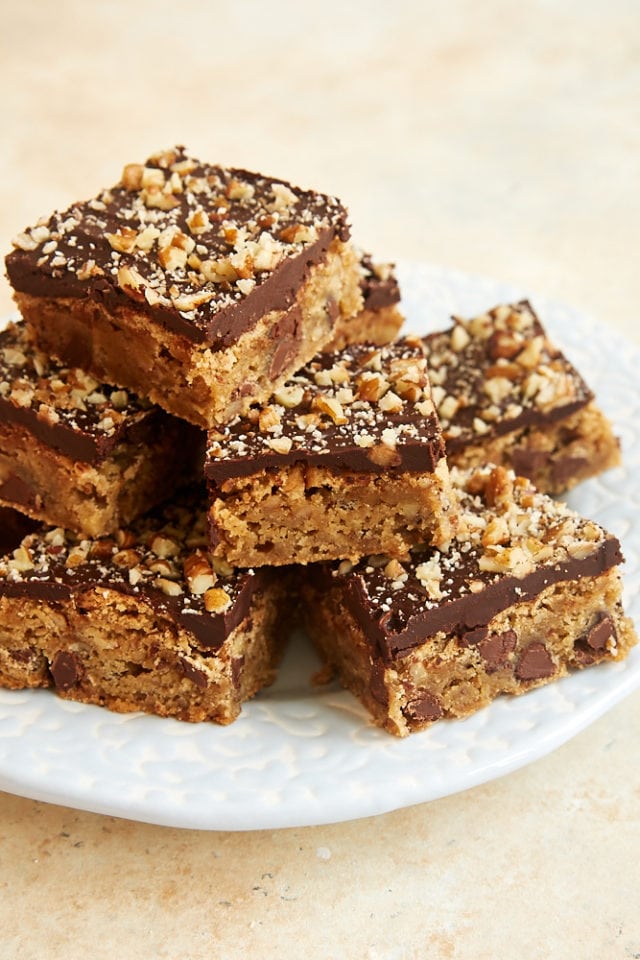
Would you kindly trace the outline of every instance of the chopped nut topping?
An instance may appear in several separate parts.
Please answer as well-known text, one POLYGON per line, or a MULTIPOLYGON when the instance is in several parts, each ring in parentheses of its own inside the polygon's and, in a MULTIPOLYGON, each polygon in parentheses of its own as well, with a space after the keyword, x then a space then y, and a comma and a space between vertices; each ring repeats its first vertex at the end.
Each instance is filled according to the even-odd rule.
POLYGON ((154 582, 154 586, 161 590, 165 594, 168 596, 178 596, 182 594, 183 590, 180 584, 174 581, 159 576, 154 582))
POLYGON ((165 578, 175 580, 179 580, 179 569, 173 561, 163 558, 159 558, 155 559, 149 559, 147 563, 148 569, 152 572, 160 575, 165 578))
POLYGON ((160 534, 153 537, 150 544, 150 548, 156 556, 164 559, 176 556, 179 552, 179 545, 177 541, 171 538, 160 534))
POLYGON ((123 549, 113 554, 112 560, 117 566, 121 566, 131 568, 137 565, 141 559, 141 555, 138 551, 131 549, 123 549))
POLYGON ((323 414, 329 415, 335 424, 346 424, 348 420, 344 413, 342 405, 335 398, 319 395, 314 398, 312 404, 312 408, 323 414))
POLYGON ((117 531, 113 537, 87 540, 61 528, 30 534, 13 553, 0 559, 0 594, 3 581, 23 584, 53 582, 82 590, 94 587, 123 592, 179 617, 179 624, 189 630, 195 626, 194 617, 209 618, 227 610, 240 596, 247 584, 256 574, 252 571, 236 571, 222 558, 212 559, 207 552, 208 528, 206 505, 197 494, 183 494, 156 511, 142 517, 128 528, 117 531), (169 557, 159 556, 155 551, 171 553, 169 557))
POLYGON ((456 324, 453 329, 451 337, 451 344, 454 351, 459 352, 465 348, 470 343, 470 336, 462 324, 456 324))
POLYGON ((213 569, 218 576, 225 577, 231 577, 234 571, 232 566, 222 557, 213 557, 211 560, 213 569))
POLYGON ((22 572, 33 569, 33 560, 29 549, 24 545, 22 545, 13 551, 13 559, 9 561, 9 569, 16 572, 22 572))
POLYGON ((92 277, 97 276, 104 276, 104 273, 103 269, 97 266, 94 260, 90 259, 82 264, 77 273, 79 280, 83 281, 88 280, 92 277))
POLYGON ((381 399, 388 389, 389 385, 388 381, 378 373, 366 371, 358 378, 357 385, 357 396, 360 400, 376 402, 381 399))
POLYGON ((440 556, 437 552, 434 557, 416 567, 415 573, 417 578, 424 587, 430 597, 434 599, 439 599, 442 595, 441 586, 441 581, 443 577, 443 571, 440 562, 440 556))
POLYGON ((575 370, 548 338, 537 317, 527 302, 512 305, 502 305, 469 320, 456 318, 450 330, 429 335, 423 341, 441 425, 451 453, 483 436, 508 432, 507 423, 523 416, 532 422, 542 422, 550 412, 566 406, 572 411, 589 402, 591 393, 575 370))
POLYGON ((187 224, 190 231, 194 236, 206 233, 211 229, 211 223, 207 212, 201 207, 197 207, 190 215, 187 219, 187 224))
POLYGON ((132 191, 136 191, 140 189, 142 185, 143 173, 144 167, 140 164, 131 163, 126 165, 124 168, 122 176, 122 182, 126 190, 132 191))
POLYGON ((131 296, 135 299, 140 299, 140 296, 144 296, 143 290, 145 285, 144 277, 133 267, 125 266, 119 268, 117 275, 118 284, 127 295, 131 296))
POLYGON ((265 407, 260 411, 258 420, 259 424, 259 428, 261 432, 272 432, 281 427, 281 420, 276 407, 270 405, 265 407))
MULTIPOLYGON (((460 499, 462 514, 461 534, 444 552, 425 545, 414 548, 410 558, 399 560, 386 557, 369 557, 356 564, 335 564, 334 576, 359 579, 358 592, 369 609, 366 614, 376 623, 389 623, 389 638, 407 636, 409 623, 415 618, 427 624, 426 613, 470 595, 476 596, 505 582, 505 609, 518 600, 524 591, 516 584, 538 569, 546 572, 540 579, 540 590, 566 576, 563 567, 568 561, 577 562, 595 554, 609 537, 601 527, 578 516, 563 503, 541 494, 527 481, 504 469, 489 466, 466 471, 452 468, 451 475, 460 499)), ((452 623, 459 615, 457 606, 451 606, 452 623)), ((582 574, 578 568, 574 576, 592 576, 589 567, 582 574)), ((492 592, 492 603, 500 595, 492 592)))
POLYGON ((134 250, 136 244, 137 236, 136 231, 129 227, 123 227, 121 231, 115 234, 106 233, 106 238, 113 249, 120 252, 130 252, 134 250))
POLYGON ((455 415, 460 406, 460 401, 451 395, 446 395, 442 401, 438 406, 438 413, 441 418, 448 420, 452 419, 455 415))
POLYGON ((399 465, 401 459, 399 455, 396 451, 394 445, 382 442, 379 446, 372 446, 369 453, 369 459, 380 468, 387 468, 399 465))
POLYGON ((287 437, 276 437, 267 439, 266 443, 269 448, 280 454, 287 454, 290 452, 292 445, 291 439, 287 437))
POLYGON ((206 474, 213 481, 226 469, 223 462, 249 459, 257 463, 271 452, 299 454, 299 460, 337 457, 343 465, 351 455, 356 462, 353 469, 362 470, 362 456, 356 451, 366 451, 367 469, 397 467, 408 457, 407 448, 419 447, 423 456, 422 462, 433 469, 442 456, 443 446, 431 395, 421 343, 406 339, 375 350, 366 345, 353 346, 333 353, 321 354, 276 391, 272 401, 252 408, 246 416, 235 418, 209 434, 206 474))
POLYGON ((38 243, 31 233, 24 232, 18 234, 13 240, 13 244, 15 247, 25 251, 32 251, 37 249, 38 243))
POLYGON ((404 569, 397 559, 393 559, 388 562, 384 568, 385 575, 391 580, 395 580, 406 575, 404 569))
POLYGON ((274 397, 277 403, 287 408, 293 408, 299 406, 303 399, 304 393, 302 386, 296 385, 284 386, 275 392, 274 397))
POLYGON ((108 451, 107 440, 111 446, 125 430, 149 416, 151 406, 117 388, 102 384, 79 369, 65 367, 50 359, 31 343, 29 332, 22 323, 11 323, 0 334, 0 397, 5 401, 24 410, 30 409, 35 418, 52 428, 62 424, 66 429, 92 437, 98 449, 108 451))
POLYGON ((392 391, 388 391, 379 401, 379 408, 386 413, 399 413, 403 408, 403 401, 397 394, 392 391))
POLYGON ((217 613, 222 613, 231 606, 231 598, 224 589, 215 587, 207 590, 204 594, 204 602, 205 608, 208 612, 217 613))
POLYGON ((185 578, 192 594, 201 595, 207 591, 214 587, 217 578, 211 566, 207 557, 203 551, 197 551, 184 559, 183 567, 185 578))
POLYGON ((13 243, 17 250, 33 256, 33 262, 44 275, 71 276, 84 283, 98 276, 133 299, 154 307, 172 308, 208 336, 214 316, 246 297, 285 259, 298 257, 320 240, 328 246, 333 237, 346 235, 346 211, 334 197, 299 189, 258 174, 200 163, 179 147, 150 156, 146 163, 125 164, 119 184, 85 203, 80 203, 18 234, 13 243), (107 238, 110 256, 104 256, 95 236, 107 238), (161 241, 168 234, 175 237, 169 245, 161 241))

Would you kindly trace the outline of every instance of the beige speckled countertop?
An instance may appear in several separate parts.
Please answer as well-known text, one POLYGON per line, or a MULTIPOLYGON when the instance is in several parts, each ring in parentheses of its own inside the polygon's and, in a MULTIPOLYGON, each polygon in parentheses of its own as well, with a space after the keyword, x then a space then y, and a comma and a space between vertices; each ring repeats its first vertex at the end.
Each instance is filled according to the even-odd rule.
MULTIPOLYGON (((0 156, 0 246, 8 251, 11 237, 39 215, 112 183, 124 163, 179 141, 204 158, 260 170, 337 194, 350 207, 355 239, 381 257, 430 261, 508 280, 557 300, 569 301, 639 343, 640 101, 640 12, 636 0, 537 2, 395 2, 301 4, 186 0, 182 4, 24 0, 3 6, 0 50, 2 145, 0 156)), ((640 954, 640 694, 635 693, 561 749, 514 774, 462 794, 375 818, 324 827, 239 833, 199 832, 138 824, 0 794, 0 960, 183 958, 233 960, 243 957, 369 960, 536 958, 543 960, 628 960, 640 954)), ((11 310, 10 290, 1 280, 0 315, 11 310)))

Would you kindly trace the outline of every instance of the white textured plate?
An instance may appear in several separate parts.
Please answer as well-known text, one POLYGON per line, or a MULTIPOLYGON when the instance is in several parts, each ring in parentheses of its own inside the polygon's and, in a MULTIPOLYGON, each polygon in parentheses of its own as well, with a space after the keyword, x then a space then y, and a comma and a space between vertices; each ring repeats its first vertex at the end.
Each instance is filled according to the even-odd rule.
MULTIPOLYGON (((114 714, 102 709, 63 701, 47 691, 0 692, 0 789, 37 799, 159 824, 206 829, 254 829, 318 824, 363 817, 452 794, 507 773, 546 754, 582 730, 640 684, 640 647, 623 663, 594 667, 518 698, 502 698, 465 721, 445 721, 402 741, 370 726, 363 708, 337 686, 315 687, 308 680, 318 665, 303 636, 290 649, 276 684, 245 706, 242 716, 232 726, 194 725, 147 716, 114 714)), ((405 264, 399 268, 408 331, 425 332, 445 326, 452 311, 468 316, 502 302, 529 296, 555 340, 560 343, 596 393, 622 440, 625 466, 581 486, 570 496, 570 504, 620 537, 626 557, 625 592, 627 612, 640 621, 640 492, 637 481, 640 471, 640 349, 569 307, 547 302, 527 291, 433 266, 405 264)))

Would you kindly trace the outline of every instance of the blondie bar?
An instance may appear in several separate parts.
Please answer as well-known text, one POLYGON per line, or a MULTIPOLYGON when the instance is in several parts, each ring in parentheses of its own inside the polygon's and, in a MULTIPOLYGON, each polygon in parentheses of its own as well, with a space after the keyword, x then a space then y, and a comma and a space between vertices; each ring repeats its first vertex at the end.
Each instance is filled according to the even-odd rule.
POLYGON ((374 551, 403 556, 415 544, 426 540, 442 547, 451 539, 456 520, 455 501, 450 489, 442 439, 431 396, 425 361, 419 340, 404 339, 387 346, 355 345, 333 353, 322 353, 272 395, 271 401, 209 433, 205 470, 211 497, 210 519, 213 553, 239 565, 307 563, 334 558, 358 558, 374 551))
POLYGON ((179 486, 200 476, 204 445, 204 432, 125 392, 100 383, 79 368, 69 368, 49 359, 35 348, 23 323, 11 323, 0 335, 0 504, 12 507, 48 524, 66 527, 93 537, 110 533, 172 494, 179 486))
POLYGON ((241 703, 271 681, 286 633, 284 596, 286 577, 274 577, 270 570, 236 572, 223 563, 210 565, 206 550, 206 514, 201 493, 185 495, 156 514, 148 515, 109 538, 83 539, 57 527, 28 535, 17 548, 0 560, 0 685, 10 688, 51 687, 63 697, 126 712, 138 710, 191 721, 212 720, 226 725, 240 713, 241 703))
POLYGON ((363 297, 363 309, 353 317, 338 319, 332 340, 323 349, 328 352, 341 349, 350 344, 367 342, 379 345, 389 343, 397 336, 404 321, 404 317, 399 308, 401 295, 393 264, 374 262, 370 254, 360 253, 361 288, 363 297))
POLYGON ((309 632, 328 663, 336 669, 343 684, 362 700, 378 724, 400 737, 446 717, 463 717, 482 707, 501 694, 520 694, 581 668, 607 660, 622 660, 637 641, 632 624, 623 614, 619 568, 622 559, 618 541, 593 522, 581 518, 565 506, 536 491, 530 482, 501 467, 484 467, 462 472, 453 467, 451 474, 460 495, 466 535, 454 541, 448 551, 418 548, 407 562, 376 555, 355 565, 348 562, 320 565, 309 572, 303 589, 301 606, 309 632))
POLYGON ((71 366, 81 367, 98 379, 129 389, 196 425, 207 426, 230 417, 253 399, 262 400, 330 340, 337 319, 358 313, 362 305, 358 257, 347 242, 349 233, 345 208, 334 198, 250 172, 202 163, 176 148, 125 167, 119 184, 44 220, 17 236, 5 263, 18 307, 34 331, 42 350, 71 366))
POLYGON ((619 444, 606 417, 596 404, 592 392, 574 367, 549 338, 531 305, 525 301, 510 305, 502 305, 469 320, 455 318, 452 328, 426 336, 424 341, 433 393, 446 443, 448 463, 466 468, 490 462, 512 467, 516 473, 529 477, 542 492, 559 493, 621 462, 619 444))

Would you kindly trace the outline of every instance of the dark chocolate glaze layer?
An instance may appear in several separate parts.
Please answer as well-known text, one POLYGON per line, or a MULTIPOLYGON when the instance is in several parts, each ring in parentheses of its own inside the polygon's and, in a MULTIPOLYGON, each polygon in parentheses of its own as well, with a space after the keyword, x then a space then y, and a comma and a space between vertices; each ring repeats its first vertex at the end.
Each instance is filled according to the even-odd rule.
MULTIPOLYGON (((176 423, 175 419, 147 402, 109 385, 98 384, 81 371, 66 367, 45 356, 30 343, 23 323, 13 323, 0 333, 0 441, 11 447, 11 424, 25 429, 31 436, 75 461, 97 464, 105 460, 120 444, 159 443, 167 423, 176 423)), ((195 442, 195 429, 185 423, 185 439, 195 442)))
POLYGON ((412 342, 402 340, 378 349, 366 344, 350 346, 334 353, 321 353, 286 384, 283 390, 300 389, 302 400, 293 407, 277 406, 277 397, 272 401, 278 408, 280 423, 277 436, 291 442, 290 450, 279 452, 269 447, 273 434, 260 430, 257 411, 244 417, 238 417, 210 433, 208 454, 205 463, 205 477, 218 486, 228 479, 250 476, 265 470, 274 471, 298 463, 326 468, 337 473, 431 473, 444 455, 444 447, 437 418, 428 394, 421 394, 418 402, 406 400, 398 412, 384 411, 377 402, 360 401, 350 404, 341 404, 345 419, 344 423, 335 422, 327 412, 318 416, 315 428, 308 430, 300 422, 313 415, 319 399, 339 397, 341 388, 351 388, 356 395, 358 377, 366 370, 368 361, 374 354, 381 357, 382 372, 387 374, 393 361, 407 359, 422 363, 420 349, 412 342), (388 459, 378 460, 377 455, 388 430, 396 434, 397 441, 388 459), (339 365, 346 375, 334 385, 318 385, 317 378, 339 365), (365 433, 371 440, 371 446, 363 446, 358 442, 365 433))
POLYGON ((50 569, 50 576, 45 578, 36 574, 27 576, 19 582, 0 581, 0 596, 21 597, 53 603, 64 603, 88 591, 102 588, 133 596, 147 605, 161 617, 173 620, 183 629, 194 636, 199 644, 207 650, 214 651, 222 646, 229 635, 245 618, 250 610, 252 597, 266 582, 265 567, 255 571, 238 571, 233 580, 224 580, 225 589, 232 595, 232 604, 225 612, 213 614, 196 605, 186 608, 180 597, 166 596, 159 590, 148 587, 135 589, 114 570, 110 574, 98 568, 96 563, 68 569, 62 565, 53 564, 50 569))
POLYGON ((499 658, 502 645, 488 629, 491 620, 499 613, 517 604, 531 601, 552 584, 596 577, 623 562, 619 541, 593 522, 582 518, 564 504, 538 492, 529 482, 500 467, 489 466, 468 471, 452 470, 451 477, 461 503, 461 534, 445 553, 426 546, 412 551, 410 559, 389 564, 385 558, 362 559, 353 569, 329 563, 318 567, 313 581, 323 593, 333 592, 359 622, 376 655, 389 664, 442 631, 465 644, 484 644, 490 658, 499 658))
MULTIPOLYGON (((172 207, 160 210, 143 189, 131 190, 121 183, 88 202, 75 204, 61 214, 55 213, 44 225, 48 236, 33 249, 16 248, 5 258, 8 277, 15 290, 39 298, 99 301, 110 310, 131 306, 133 300, 150 319, 191 340, 220 349, 233 343, 268 312, 288 309, 313 267, 323 261, 334 238, 349 239, 346 211, 337 199, 243 170, 204 164, 186 157, 182 147, 168 154, 148 159, 145 169, 164 173, 172 207), (171 269, 160 264, 156 249, 114 250, 108 238, 129 229, 138 233, 150 225, 159 231, 174 230, 197 243, 190 253, 199 262, 226 262, 245 247, 243 230, 253 244, 265 233, 280 252, 279 262, 249 274, 250 268, 243 264, 237 277, 211 279, 189 263, 171 269), (142 278, 141 291, 125 291, 118 282, 118 269, 132 266, 142 278), (182 305, 182 298, 205 293, 210 298, 192 308, 182 305), (204 210, 207 221, 194 232, 189 225, 196 212, 204 210), (291 194, 291 201, 280 205, 275 191, 283 187, 291 194), (300 239, 296 239, 296 228, 311 229, 300 239), (170 189, 172 176, 178 177, 179 189, 170 189), (240 282, 250 277, 254 284, 250 290, 240 282), (56 246, 48 253, 44 252, 54 240, 56 246)), ((40 236, 36 227, 26 237, 40 236)), ((250 249, 247 264, 256 253, 250 249)))
MULTIPOLYGON (((67 456, 71 460, 94 464, 99 464, 112 454, 119 445, 126 441, 133 446, 144 442, 156 444, 161 437, 168 415, 156 407, 140 412, 128 420, 123 420, 110 435, 80 426, 80 416, 76 421, 76 427, 66 423, 52 423, 40 417, 32 409, 20 407, 0 399, 0 437, 5 433, 10 439, 10 432, 6 433, 4 424, 15 424, 25 428, 35 439, 67 456)), ((185 431, 192 431, 191 425, 185 425, 185 431)))
POLYGON ((267 584, 270 570, 238 570, 217 578, 216 587, 224 590, 231 601, 227 609, 219 613, 207 612, 203 597, 191 594, 182 572, 182 562, 194 551, 189 545, 198 529, 206 527, 206 515, 201 493, 184 495, 138 521, 129 528, 128 549, 139 553, 139 568, 145 572, 139 581, 131 583, 130 567, 118 561, 119 549, 114 540, 107 538, 90 542, 87 558, 72 565, 68 560, 81 539, 66 531, 62 546, 55 539, 47 543, 46 532, 27 535, 20 549, 28 550, 33 566, 17 572, 11 554, 0 559, 0 595, 64 604, 73 598, 77 603, 86 591, 106 589, 134 597, 147 605, 162 618, 168 618, 193 635, 200 647, 212 652, 221 647, 229 635, 249 614, 253 596, 267 584), (149 565, 158 560, 151 546, 156 536, 168 538, 178 547, 171 559, 176 569, 175 581, 183 590, 179 596, 168 595, 157 583, 158 573, 150 570, 149 565))
MULTIPOLYGON (((502 436, 521 429, 555 423, 564 419, 586 406, 593 398, 592 392, 578 372, 558 348, 550 342, 543 326, 528 301, 523 301, 508 308, 522 325, 512 333, 520 348, 510 357, 504 347, 504 325, 497 318, 500 308, 488 312, 486 317, 495 324, 491 336, 472 336, 463 348, 453 349, 452 344, 455 327, 425 336, 424 341, 427 358, 432 370, 432 381, 443 389, 445 396, 463 400, 455 413, 449 416, 438 408, 448 453, 453 454, 471 444, 485 442, 492 437, 502 436), (541 344, 540 356, 537 366, 550 383, 558 384, 558 395, 547 402, 540 403, 535 392, 528 394, 529 374, 537 372, 536 367, 530 368, 518 364, 518 354, 539 338, 541 344), (511 380, 511 389, 497 402, 487 392, 487 381, 499 375, 502 363, 504 371, 503 380, 511 380), (493 411, 489 417, 486 413, 491 407, 493 411), (479 420, 482 432, 476 428, 479 420)), ((459 321, 468 331, 474 321, 459 321)))
POLYGON ((398 304, 401 298, 399 284, 391 266, 384 276, 380 275, 370 254, 364 253, 361 257, 361 265, 363 273, 361 284, 365 309, 375 311, 398 304))
MULTIPOLYGON (((477 569, 477 557, 468 553, 451 574, 450 592, 447 599, 428 608, 420 603, 424 594, 415 578, 410 578, 406 586, 394 592, 387 589, 391 608, 385 611, 371 598, 386 578, 381 570, 355 572, 344 579, 343 595, 348 608, 363 626, 369 639, 386 662, 392 662, 440 631, 462 637, 469 632, 485 626, 499 613, 515 604, 533 600, 548 586, 559 582, 597 576, 622 562, 619 541, 612 537, 604 540, 588 557, 540 567, 524 577, 505 576, 491 582, 477 569), (485 582, 480 593, 471 593, 464 589, 470 580, 481 580, 485 582)), ((323 572, 327 589, 332 583, 330 571, 325 567, 323 572)))

